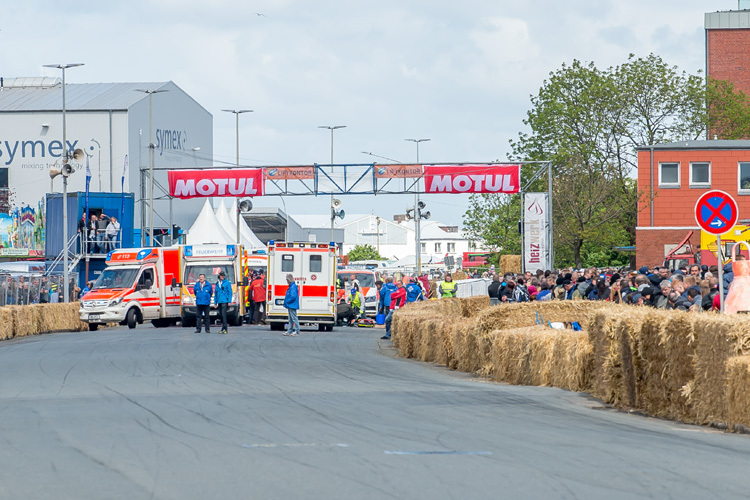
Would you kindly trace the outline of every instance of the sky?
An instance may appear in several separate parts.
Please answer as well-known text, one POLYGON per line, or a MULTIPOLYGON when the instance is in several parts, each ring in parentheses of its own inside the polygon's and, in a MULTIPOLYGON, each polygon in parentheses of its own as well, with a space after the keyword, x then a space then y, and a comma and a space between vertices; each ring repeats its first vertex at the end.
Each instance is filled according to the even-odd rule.
MULTIPOLYGON (((255 166, 294 165, 330 162, 331 136, 321 125, 346 125, 334 133, 334 163, 415 162, 416 146, 408 138, 430 138, 419 146, 420 163, 505 161, 510 151, 509 141, 518 137, 531 101, 549 74, 576 59, 605 68, 626 62, 630 53, 644 57, 651 52, 692 75, 705 69, 704 13, 737 9, 737 0, 664 0, 656 1, 550 0, 465 0, 461 2, 438 0, 320 1, 285 0, 241 1, 225 0, 78 1, 28 0, 4 4, 0 25, 0 77, 59 76, 59 71, 43 68, 42 64, 80 62, 86 65, 66 72, 67 83, 173 81, 214 116, 214 158, 204 158, 206 164, 235 163, 235 117, 221 109, 253 109, 240 117, 240 164, 255 166)), ((389 218, 404 211, 414 198, 408 194, 383 196, 344 196, 342 208, 351 213, 372 213, 389 218)), ((468 205, 467 195, 426 195, 424 199, 435 220, 459 226, 468 205)), ((328 213, 329 197, 286 199, 289 213, 328 213)), ((277 196, 253 201, 258 206, 280 206, 277 196)))

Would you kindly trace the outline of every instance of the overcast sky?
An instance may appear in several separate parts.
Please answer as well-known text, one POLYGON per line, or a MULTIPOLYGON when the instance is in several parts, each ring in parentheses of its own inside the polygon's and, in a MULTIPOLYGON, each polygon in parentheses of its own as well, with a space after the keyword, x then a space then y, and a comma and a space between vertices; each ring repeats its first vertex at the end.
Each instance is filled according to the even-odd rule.
MULTIPOLYGON (((235 116, 219 111, 225 108, 250 108, 256 112, 240 116, 241 163, 248 165, 323 164, 330 160, 330 133, 318 125, 347 125, 335 133, 335 163, 387 162, 361 153, 365 151, 404 162, 415 161, 415 145, 405 138, 431 138, 420 146, 420 162, 487 162, 507 158, 509 141, 521 132, 530 94, 536 94, 548 74, 573 60, 592 61, 602 68, 626 62, 629 52, 644 57, 652 52, 691 74, 705 68, 704 12, 737 9, 737 0, 662 0, 658 1, 546 0, 380 1, 288 0, 244 1, 220 0, 80 1, 27 0, 5 3, 0 21, 1 77, 59 76, 59 72, 41 67, 48 63, 84 62, 86 66, 68 71, 68 83, 173 81, 214 115, 214 161, 235 162, 235 116)), ((348 213, 374 213, 386 217, 404 211, 412 196, 345 197, 344 207, 348 213)), ((463 195, 425 196, 434 219, 460 225, 469 198, 463 195)), ((288 200, 289 213, 327 213, 329 200, 325 197, 288 200)), ((273 196, 256 204, 275 206, 279 200, 273 196)))

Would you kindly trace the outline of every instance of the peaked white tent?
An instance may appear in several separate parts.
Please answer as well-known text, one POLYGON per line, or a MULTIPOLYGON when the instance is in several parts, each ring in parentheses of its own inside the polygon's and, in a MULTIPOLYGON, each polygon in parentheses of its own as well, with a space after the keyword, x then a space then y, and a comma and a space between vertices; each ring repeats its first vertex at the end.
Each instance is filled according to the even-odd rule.
POLYGON ((193 224, 189 229, 186 238, 186 243, 191 245, 212 243, 223 244, 230 244, 234 243, 234 239, 221 225, 210 204, 207 198, 201 211, 193 224))
MULTIPOLYGON (((236 231, 237 233, 236 217, 232 215, 232 211, 222 200, 216 209, 216 217, 224 230, 232 235, 232 239, 236 242, 236 231)), ((250 250, 262 249, 266 247, 257 237, 247 225, 243 218, 240 219, 240 239, 241 243, 245 249, 250 250)))

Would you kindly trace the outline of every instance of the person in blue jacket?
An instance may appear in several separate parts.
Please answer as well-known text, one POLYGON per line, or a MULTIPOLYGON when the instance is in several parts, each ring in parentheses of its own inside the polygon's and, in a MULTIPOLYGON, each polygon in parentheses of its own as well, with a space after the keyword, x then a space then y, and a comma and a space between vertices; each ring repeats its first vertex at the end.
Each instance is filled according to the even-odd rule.
POLYGON ((283 305, 288 311, 288 327, 284 335, 289 336, 295 336, 299 335, 300 327, 297 311, 299 308, 299 289, 292 274, 287 274, 286 278, 288 285, 284 300, 283 305))
POLYGON ((210 334, 210 306, 213 293, 213 288, 211 284, 206 282, 205 278, 205 274, 200 274, 198 278, 198 282, 195 283, 193 290, 195 298, 196 310, 196 328, 195 333, 201 333, 201 325, 205 325, 205 332, 210 334))
POLYGON ((390 310, 391 301, 390 299, 391 293, 397 290, 397 286, 393 282, 393 277, 388 276, 385 281, 380 291, 379 309, 385 314, 387 315, 390 310))
POLYGON ((403 282, 409 282, 406 286, 406 302, 408 303, 420 301, 425 300, 423 295, 422 288, 418 282, 416 278, 411 278, 405 277, 403 282))
POLYGON ((231 283, 226 278, 225 272, 221 271, 218 275, 218 280, 216 287, 214 298, 215 303, 217 306, 219 314, 222 320, 222 329, 218 332, 221 334, 228 334, 227 330, 228 326, 227 321, 227 311, 229 302, 231 302, 233 293, 231 283))

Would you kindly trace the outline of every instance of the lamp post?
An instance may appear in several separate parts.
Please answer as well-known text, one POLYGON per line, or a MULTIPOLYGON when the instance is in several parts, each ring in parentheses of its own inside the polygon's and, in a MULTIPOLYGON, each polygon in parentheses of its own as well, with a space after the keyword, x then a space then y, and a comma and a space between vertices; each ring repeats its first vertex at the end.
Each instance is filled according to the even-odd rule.
MULTIPOLYGON (((415 187, 414 218, 415 222, 415 264, 417 276, 421 271, 421 231, 420 224, 421 216, 419 206, 419 180, 418 178, 415 187)), ((405 139, 406 141, 416 143, 416 161, 419 165, 419 143, 429 141, 432 139, 426 138, 421 139, 405 139)))
MULTIPOLYGON (((239 167, 240 166, 239 159, 239 115, 245 113, 253 112, 255 110, 250 110, 246 109, 236 110, 224 109, 221 111, 235 114, 236 120, 236 166, 239 167)), ((236 226, 237 230, 236 237, 236 242, 239 247, 240 243, 240 210, 239 205, 240 201, 237 197, 236 204, 236 226)))
MULTIPOLYGON (((69 273, 68 250, 68 228, 67 205, 67 175, 63 175, 63 198, 62 202, 63 218, 63 226, 64 278, 64 303, 70 302, 69 291, 69 273)), ((66 128, 66 121, 65 70, 69 68, 82 66, 85 63, 69 63, 67 64, 55 64, 43 65, 43 67, 53 68, 62 70, 62 108, 63 130, 63 150, 64 154, 63 165, 64 170, 71 156, 67 143, 66 128)))
POLYGON ((168 92, 168 89, 159 89, 155 90, 141 89, 136 89, 134 90, 148 94, 149 98, 149 147, 150 151, 149 160, 149 246, 154 247, 153 221, 154 211, 153 202, 154 198, 153 193, 154 182, 153 177, 153 173, 154 153, 155 145, 153 141, 152 100, 153 94, 159 93, 168 92))
MULTIPOLYGON (((95 139, 93 138, 90 140, 96 144, 97 144, 98 150, 98 172, 99 192, 103 191, 102 190, 101 183, 101 146, 99 142, 95 139)), ((111 187, 110 190, 111 192, 111 187)))
MULTIPOLYGON (((334 126, 318 126, 318 128, 330 130, 331 134, 331 155, 330 162, 332 166, 334 162, 334 131, 338 129, 346 128, 346 125, 336 125, 334 126)), ((334 195, 335 194, 331 193, 331 209, 332 213, 331 218, 330 237, 330 241, 333 242, 334 238, 334 222, 335 218, 333 214, 334 206, 334 195)), ((331 167, 331 173, 333 173, 333 167, 331 167)))

